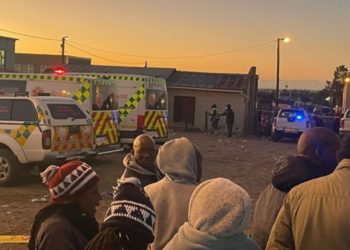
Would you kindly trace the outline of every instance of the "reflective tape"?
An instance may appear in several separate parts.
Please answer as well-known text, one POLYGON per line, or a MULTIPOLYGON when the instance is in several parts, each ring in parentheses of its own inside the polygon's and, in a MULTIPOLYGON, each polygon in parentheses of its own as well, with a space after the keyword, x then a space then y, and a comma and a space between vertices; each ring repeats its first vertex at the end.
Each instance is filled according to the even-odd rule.
POLYGON ((145 123, 145 128, 147 131, 151 131, 153 130, 157 131, 158 136, 161 137, 167 137, 168 133, 167 128, 167 124, 165 116, 166 115, 162 112, 164 111, 147 111, 145 114, 145 118, 144 125, 145 123))
POLYGON ((0 244, 13 243, 11 244, 20 243, 28 243, 29 241, 30 236, 26 235, 0 235, 0 244))
POLYGON ((119 123, 124 120, 127 115, 133 110, 137 108, 138 104, 144 97, 144 84, 143 84, 139 86, 137 90, 126 102, 122 108, 120 108, 119 112, 118 121, 119 123))

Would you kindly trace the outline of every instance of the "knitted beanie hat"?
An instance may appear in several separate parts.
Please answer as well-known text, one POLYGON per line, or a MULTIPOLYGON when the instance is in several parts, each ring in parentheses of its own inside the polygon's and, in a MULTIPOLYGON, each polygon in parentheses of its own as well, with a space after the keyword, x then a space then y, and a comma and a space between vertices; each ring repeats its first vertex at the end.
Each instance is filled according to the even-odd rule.
POLYGON ((86 163, 81 161, 76 160, 74 161, 70 161, 59 167, 54 165, 49 166, 44 172, 40 173, 44 183, 48 185, 51 196, 51 201, 55 203, 67 203, 73 201, 77 196, 93 186, 100 178, 92 168, 91 166, 86 163))
POLYGON ((228 179, 222 178, 215 178, 204 182, 197 186, 190 199, 188 217, 189 224, 194 228, 213 236, 223 238, 231 237, 243 231, 248 225, 250 219, 251 209, 251 201, 249 195, 245 190, 228 179))
POLYGON ((152 204, 149 198, 143 189, 139 180, 134 177, 127 178, 118 180, 118 186, 114 189, 113 200, 106 214, 104 221, 101 226, 101 230, 108 227, 113 227, 130 235, 131 237, 136 234, 138 238, 150 243, 153 242, 154 238, 153 232, 156 215, 152 204))

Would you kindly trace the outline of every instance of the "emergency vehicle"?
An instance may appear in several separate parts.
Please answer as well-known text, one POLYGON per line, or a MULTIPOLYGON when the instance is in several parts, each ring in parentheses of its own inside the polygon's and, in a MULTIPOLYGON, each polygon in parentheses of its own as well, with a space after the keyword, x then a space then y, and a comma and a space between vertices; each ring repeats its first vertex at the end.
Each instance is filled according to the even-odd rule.
POLYGON ((135 137, 143 133, 150 134, 158 145, 168 141, 168 125, 167 121, 168 113, 168 101, 166 83, 165 79, 157 77, 138 75, 124 75, 114 74, 92 73, 69 73, 70 75, 86 77, 92 77, 98 79, 108 79, 116 82, 119 113, 118 122, 119 120, 119 125, 120 139, 122 144, 132 144, 135 137))
POLYGON ((96 153, 93 149, 93 129, 89 115, 80 108, 75 101, 70 98, 45 96, 28 97, 26 96, 0 96, 0 186, 12 184, 24 173, 36 166, 46 167, 50 164, 56 164, 74 159, 85 158, 96 155, 96 153))
POLYGON ((3 95, 12 95, 17 92, 27 92, 29 96, 47 95, 69 97, 73 98, 79 105, 82 109, 91 115, 92 122, 94 129, 94 144, 97 155, 115 152, 122 150, 119 138, 118 123, 118 111, 116 82, 106 79, 95 79, 87 77, 57 75, 47 74, 34 74, 12 73, 0 73, 0 93, 3 95))

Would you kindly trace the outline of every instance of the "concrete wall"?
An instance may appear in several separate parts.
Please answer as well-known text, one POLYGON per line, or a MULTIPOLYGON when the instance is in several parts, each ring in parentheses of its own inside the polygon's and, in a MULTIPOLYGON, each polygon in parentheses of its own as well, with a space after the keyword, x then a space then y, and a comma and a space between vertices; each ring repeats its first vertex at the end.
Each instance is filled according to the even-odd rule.
MULTIPOLYGON (((192 90, 184 89, 168 88, 168 97, 169 111, 168 120, 170 126, 178 126, 185 127, 184 123, 175 123, 173 119, 174 115, 174 96, 182 96, 195 97, 195 112, 194 127, 204 131, 205 127, 205 111, 209 112, 211 108, 212 104, 216 104, 220 113, 224 113, 225 105, 230 104, 235 113, 234 132, 240 133, 244 131, 245 107, 244 97, 240 93, 209 91, 211 90, 192 90)), ((219 127, 224 128, 225 126, 225 118, 226 117, 222 116, 219 123, 219 127)), ((208 116, 208 128, 211 128, 210 122, 208 116)))

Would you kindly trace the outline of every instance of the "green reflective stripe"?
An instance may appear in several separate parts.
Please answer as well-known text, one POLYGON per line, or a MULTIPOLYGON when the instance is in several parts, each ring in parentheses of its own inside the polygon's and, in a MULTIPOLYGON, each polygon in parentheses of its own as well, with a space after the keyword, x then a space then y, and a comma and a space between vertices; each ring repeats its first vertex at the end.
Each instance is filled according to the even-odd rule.
POLYGON ((122 108, 120 108, 119 112, 118 121, 119 123, 124 120, 127 115, 138 106, 138 104, 144 97, 144 86, 143 84, 139 86, 137 90, 126 102, 122 108))

